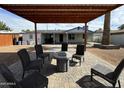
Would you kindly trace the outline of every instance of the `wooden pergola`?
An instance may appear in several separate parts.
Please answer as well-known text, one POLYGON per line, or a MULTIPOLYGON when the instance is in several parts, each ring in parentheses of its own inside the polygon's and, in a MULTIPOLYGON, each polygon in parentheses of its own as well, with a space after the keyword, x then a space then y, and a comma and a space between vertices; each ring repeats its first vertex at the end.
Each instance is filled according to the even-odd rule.
POLYGON ((87 27, 87 23, 92 20, 107 13, 107 12, 111 11, 116 8, 122 5, 120 4, 0 4, 1 7, 11 12, 28 20, 32 22, 34 22, 35 34, 35 42, 37 45, 37 23, 85 23, 85 47, 86 49, 87 37, 87 32, 88 28, 87 27))

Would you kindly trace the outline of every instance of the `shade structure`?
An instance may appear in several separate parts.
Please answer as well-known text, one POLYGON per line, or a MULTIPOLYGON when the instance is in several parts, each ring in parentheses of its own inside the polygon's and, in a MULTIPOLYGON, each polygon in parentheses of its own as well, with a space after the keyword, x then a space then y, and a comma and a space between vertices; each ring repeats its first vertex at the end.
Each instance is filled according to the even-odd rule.
POLYGON ((26 19, 35 23, 86 23, 106 13, 109 11, 110 11, 122 5, 120 4, 0 4, 1 7, 26 19))
POLYGON ((86 49, 87 37, 87 33, 86 33, 88 29, 87 28, 87 23, 92 20, 107 13, 107 12, 111 11, 116 8, 122 5, 123 4, 0 4, 0 8, 1 7, 13 13, 26 19, 35 23, 35 43, 37 46, 37 28, 36 23, 85 23, 86 28, 85 31, 85 51, 86 49))

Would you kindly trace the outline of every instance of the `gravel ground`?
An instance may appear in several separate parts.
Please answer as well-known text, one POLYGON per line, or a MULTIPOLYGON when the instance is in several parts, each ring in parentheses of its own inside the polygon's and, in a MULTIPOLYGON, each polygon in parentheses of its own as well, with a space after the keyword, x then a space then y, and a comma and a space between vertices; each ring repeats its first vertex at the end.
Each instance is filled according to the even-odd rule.
POLYGON ((87 52, 88 51, 97 56, 105 60, 113 65, 117 65, 124 57, 124 48, 118 49, 106 49, 92 48, 87 48, 87 52))

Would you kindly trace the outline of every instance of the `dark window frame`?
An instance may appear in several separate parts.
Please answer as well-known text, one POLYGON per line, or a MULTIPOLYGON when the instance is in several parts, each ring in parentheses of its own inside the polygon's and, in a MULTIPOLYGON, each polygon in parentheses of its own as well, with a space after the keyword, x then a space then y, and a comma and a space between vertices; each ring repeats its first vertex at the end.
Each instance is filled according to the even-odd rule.
POLYGON ((75 40, 75 34, 68 34, 68 39, 71 40, 75 40))

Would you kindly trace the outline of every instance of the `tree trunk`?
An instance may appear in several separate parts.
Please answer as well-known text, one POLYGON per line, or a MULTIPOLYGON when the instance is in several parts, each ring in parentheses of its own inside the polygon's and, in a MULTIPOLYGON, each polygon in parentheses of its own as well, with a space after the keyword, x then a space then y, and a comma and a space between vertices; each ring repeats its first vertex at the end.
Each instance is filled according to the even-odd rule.
POLYGON ((102 45, 109 45, 110 43, 110 12, 109 12, 105 14, 104 23, 104 27, 102 41, 102 45))

